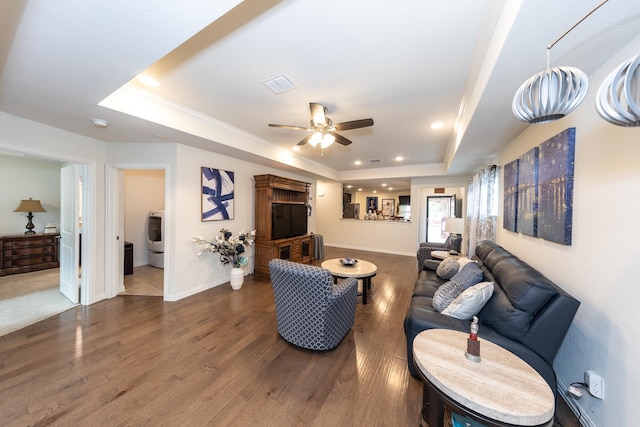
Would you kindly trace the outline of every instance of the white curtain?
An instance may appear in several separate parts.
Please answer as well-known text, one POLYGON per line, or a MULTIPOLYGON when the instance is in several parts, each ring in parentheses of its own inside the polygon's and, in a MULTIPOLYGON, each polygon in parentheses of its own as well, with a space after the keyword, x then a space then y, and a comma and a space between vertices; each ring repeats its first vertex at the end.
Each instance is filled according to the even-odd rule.
POLYGON ((466 235, 468 236, 467 243, 467 253, 469 257, 473 256, 475 252, 475 247, 478 242, 482 240, 488 240, 495 241, 496 220, 498 212, 498 166, 492 165, 475 175, 468 183, 467 200, 467 208, 466 235))

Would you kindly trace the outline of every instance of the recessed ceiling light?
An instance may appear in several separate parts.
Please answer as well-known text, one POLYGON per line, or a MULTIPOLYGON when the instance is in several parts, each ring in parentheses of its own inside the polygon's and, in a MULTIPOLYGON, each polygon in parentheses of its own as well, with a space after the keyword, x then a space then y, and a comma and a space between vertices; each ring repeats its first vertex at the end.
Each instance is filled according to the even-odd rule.
POLYGON ((103 119, 95 118, 91 120, 96 128, 107 128, 109 124, 109 122, 103 119))
POLYGON ((352 189, 352 185, 347 185, 346 187, 350 189, 351 187, 352 189))
POLYGON ((300 152, 300 146, 296 145, 292 147, 292 151, 298 152, 299 150, 300 152))
POLYGON ((398 156, 394 159, 397 161, 403 161, 403 157, 402 156, 398 156))
POLYGON ((363 191, 363 189, 362 188, 358 188, 358 191, 363 191))
POLYGON ((154 78, 146 74, 142 74, 137 77, 138 80, 144 84, 151 87, 159 87, 160 85, 158 81, 154 78))
POLYGON ((373 190, 373 193, 377 193, 377 190, 373 190))
POLYGON ((356 160, 354 163, 354 165, 358 166, 362 164, 363 163, 359 160, 356 160))
POLYGON ((382 183, 381 185, 382 187, 386 187, 388 185, 386 183, 382 183))
POLYGON ((435 129, 433 130, 439 129, 443 127, 444 127, 444 123, 439 121, 431 124, 431 129, 435 129))
POLYGON ((390 187, 387 189, 391 191, 394 189, 391 187, 390 187))

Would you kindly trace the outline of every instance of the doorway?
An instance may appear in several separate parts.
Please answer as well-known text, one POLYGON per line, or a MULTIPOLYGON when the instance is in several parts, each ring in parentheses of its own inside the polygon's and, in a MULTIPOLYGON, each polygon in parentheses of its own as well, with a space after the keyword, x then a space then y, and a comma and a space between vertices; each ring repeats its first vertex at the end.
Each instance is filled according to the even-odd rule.
MULTIPOLYGON (((108 195, 113 202, 108 207, 107 215, 112 220, 108 222, 108 234, 114 237, 109 240, 110 246, 107 253, 111 254, 107 263, 109 281, 107 286, 117 295, 167 296, 167 269, 152 266, 150 260, 148 229, 148 218, 151 211, 165 211, 165 201, 168 185, 168 179, 165 165, 118 164, 108 167, 108 195)), ((166 250, 162 257, 166 256, 166 250)))
POLYGON ((442 243, 446 240, 447 234, 444 230, 444 222, 445 218, 454 217, 456 210, 456 198, 454 194, 453 196, 427 196, 427 205, 426 242, 431 242, 442 243))
MULTIPOLYGON (((44 193, 43 204, 46 210, 38 214, 35 232, 44 236, 56 236, 59 267, 2 276, 2 287, 4 294, 0 295, 1 312, 0 335, 17 330, 81 304, 86 305, 94 302, 95 288, 91 279, 94 269, 94 244, 90 243, 81 248, 78 243, 80 230, 79 218, 81 208, 85 213, 85 233, 91 235, 94 229, 95 213, 94 194, 85 194, 95 183, 94 165, 75 160, 67 160, 52 155, 34 154, 24 151, 6 151, 2 148, 0 155, 4 182, 11 182, 3 194, 3 203, 24 198, 23 194, 33 195, 40 199, 44 193), (84 274, 80 274, 79 259, 81 251, 85 259, 84 274), (79 185, 84 181, 86 186, 79 185)), ((14 221, 22 227, 22 215, 11 213, 1 218, 7 234, 23 235, 23 230, 14 225, 14 221)), ((5 211, 13 211, 13 207, 5 211)))

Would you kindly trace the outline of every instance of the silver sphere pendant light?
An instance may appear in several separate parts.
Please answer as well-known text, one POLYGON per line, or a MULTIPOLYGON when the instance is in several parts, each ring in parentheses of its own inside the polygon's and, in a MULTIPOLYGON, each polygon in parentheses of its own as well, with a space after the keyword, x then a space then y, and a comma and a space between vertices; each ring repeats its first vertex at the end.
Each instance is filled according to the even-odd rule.
POLYGON ((604 80, 599 89, 596 100, 596 109, 600 116, 607 121, 615 125, 627 127, 635 127, 640 126, 640 54, 620 65, 604 80))
POLYGON ((579 69, 574 67, 547 67, 547 69, 533 76, 520 86, 514 97, 512 104, 513 113, 518 119, 531 124, 545 123, 559 119, 573 111, 583 100, 587 93, 589 84, 587 75, 579 69))
POLYGON ((549 56, 551 48, 565 36, 594 12, 609 0, 604 0, 557 39, 547 47, 547 66, 545 70, 533 76, 522 84, 514 96, 512 103, 512 111, 518 119, 531 124, 545 123, 562 118, 574 110, 584 99, 588 91, 589 84, 587 74, 575 67, 549 67, 549 56))

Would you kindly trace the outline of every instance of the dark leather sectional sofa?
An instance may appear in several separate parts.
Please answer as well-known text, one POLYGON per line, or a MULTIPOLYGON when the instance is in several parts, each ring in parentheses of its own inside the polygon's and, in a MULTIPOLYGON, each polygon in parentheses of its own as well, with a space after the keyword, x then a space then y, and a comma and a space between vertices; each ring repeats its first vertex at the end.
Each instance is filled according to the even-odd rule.
MULTIPOLYGON (((527 362, 547 381, 555 395, 557 390, 553 361, 580 304, 581 303, 557 286, 539 272, 495 243, 483 240, 477 245, 474 258, 478 263, 484 275, 483 281, 494 281, 494 293, 478 314, 480 326, 479 337, 504 347, 527 362)), ((412 299, 405 318, 404 325, 407 344, 408 367, 413 375, 417 376, 413 360, 412 349, 414 337, 421 331, 436 328, 444 328, 468 332, 471 320, 461 320, 438 313, 432 307, 432 298, 437 288, 446 281, 438 277, 434 270, 427 268, 420 271, 415 285, 412 299)))

